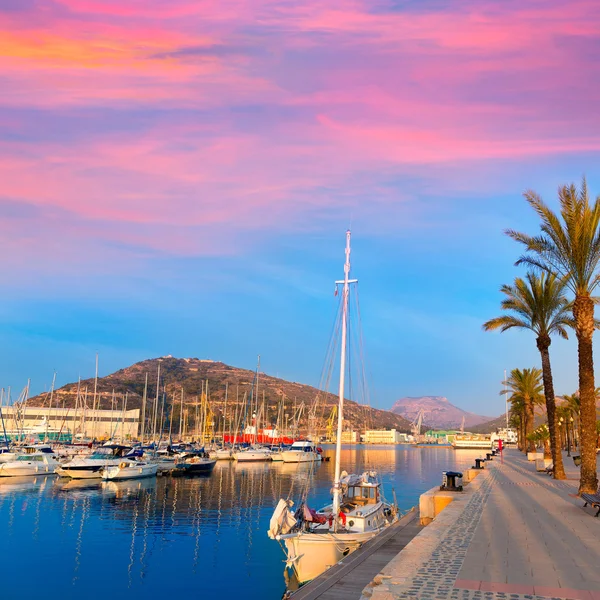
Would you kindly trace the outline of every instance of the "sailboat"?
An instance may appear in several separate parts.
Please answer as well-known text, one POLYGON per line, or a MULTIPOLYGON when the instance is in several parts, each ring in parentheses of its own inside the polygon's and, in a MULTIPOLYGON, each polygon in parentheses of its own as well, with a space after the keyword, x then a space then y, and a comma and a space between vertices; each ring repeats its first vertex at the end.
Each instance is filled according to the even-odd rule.
POLYGON ((397 520, 397 507, 384 501, 375 471, 368 471, 360 475, 348 474, 341 469, 341 449, 345 384, 349 296, 350 285, 358 280, 350 279, 351 232, 347 230, 343 281, 336 281, 336 285, 342 285, 340 370, 339 379, 338 415, 332 504, 315 511, 304 501, 294 513, 291 509, 294 504, 291 499, 280 499, 270 520, 269 537, 281 543, 287 558, 286 567, 292 567, 300 584, 310 581, 357 549, 365 542, 375 537, 397 520))

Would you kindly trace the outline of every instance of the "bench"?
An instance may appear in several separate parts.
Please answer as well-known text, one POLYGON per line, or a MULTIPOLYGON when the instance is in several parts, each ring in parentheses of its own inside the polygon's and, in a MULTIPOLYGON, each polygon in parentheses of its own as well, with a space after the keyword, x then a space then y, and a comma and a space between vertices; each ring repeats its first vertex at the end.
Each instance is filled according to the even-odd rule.
POLYGON ((596 493, 597 494, 581 494, 581 499, 585 501, 584 506, 585 508, 589 504, 594 508, 598 509, 595 516, 597 518, 600 514, 600 487, 596 493))

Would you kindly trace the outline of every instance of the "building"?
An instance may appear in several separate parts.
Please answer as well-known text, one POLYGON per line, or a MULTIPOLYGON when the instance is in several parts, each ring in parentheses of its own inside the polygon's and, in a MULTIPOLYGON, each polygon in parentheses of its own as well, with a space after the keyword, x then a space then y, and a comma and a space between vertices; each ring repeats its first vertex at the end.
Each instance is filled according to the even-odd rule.
POLYGON ((74 438, 100 439, 117 438, 124 439, 137 439, 139 435, 140 421, 140 409, 133 409, 125 411, 119 410, 75 410, 71 408, 59 408, 2 406, 1 410, 0 429, 0 440, 5 436, 12 439, 26 439, 56 441, 70 441, 74 438))
POLYGON ((391 444, 406 443, 407 439, 406 434, 399 432, 395 429, 389 430, 366 430, 363 439, 366 444, 391 444))
POLYGON ((358 443, 358 432, 354 431, 344 431, 343 430, 341 439, 342 443, 358 443))
POLYGON ((425 434, 426 441, 431 442, 435 442, 439 444, 444 444, 451 443, 454 439, 457 432, 456 430, 428 430, 425 434))

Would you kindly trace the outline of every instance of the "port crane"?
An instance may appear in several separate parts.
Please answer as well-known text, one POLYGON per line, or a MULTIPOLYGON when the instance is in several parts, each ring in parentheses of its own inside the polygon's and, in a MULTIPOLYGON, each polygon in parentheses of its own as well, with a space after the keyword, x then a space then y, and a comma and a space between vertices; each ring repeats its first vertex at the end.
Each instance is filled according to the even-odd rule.
POLYGON ((423 421, 424 416, 426 412, 424 409, 420 409, 415 418, 411 424, 411 431, 416 440, 420 437, 421 433, 421 429, 423 421))

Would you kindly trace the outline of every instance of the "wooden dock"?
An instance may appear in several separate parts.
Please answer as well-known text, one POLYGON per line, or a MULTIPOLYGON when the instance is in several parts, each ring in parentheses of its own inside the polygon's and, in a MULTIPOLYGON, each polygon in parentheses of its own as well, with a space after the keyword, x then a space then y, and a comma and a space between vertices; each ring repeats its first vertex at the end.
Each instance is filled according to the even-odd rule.
POLYGON ((418 511, 414 508, 387 530, 326 571, 316 579, 305 585, 291 595, 291 600, 359 600, 363 589, 381 570, 392 559, 413 539, 422 528, 419 523, 418 511))

